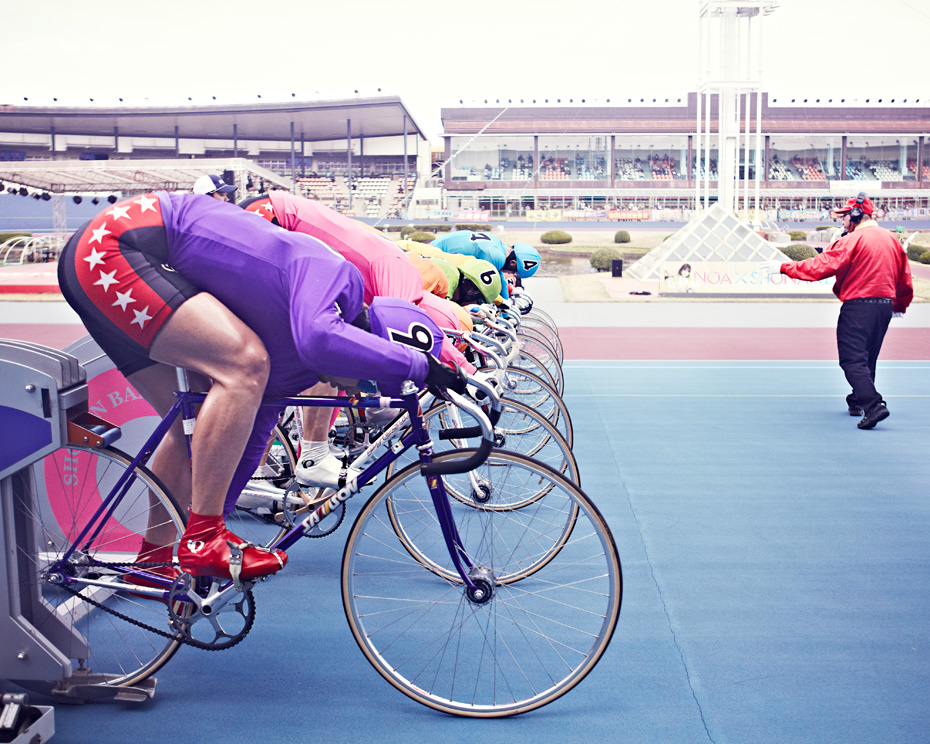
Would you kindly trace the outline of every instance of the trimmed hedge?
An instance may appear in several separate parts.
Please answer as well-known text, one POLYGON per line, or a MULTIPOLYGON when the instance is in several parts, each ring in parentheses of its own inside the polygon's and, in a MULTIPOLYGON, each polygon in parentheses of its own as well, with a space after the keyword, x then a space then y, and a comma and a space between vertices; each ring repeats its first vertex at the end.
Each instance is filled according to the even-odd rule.
POLYGON ((919 261, 922 254, 929 250, 924 246, 916 245, 912 242, 908 247, 906 252, 908 257, 910 260, 919 261))
POLYGON ((624 230, 620 230, 615 233, 614 239, 614 243, 627 243, 631 242, 631 238, 629 232, 624 230))
POLYGON ((614 259, 623 259, 623 254, 620 249, 608 246, 594 251, 590 258, 590 263, 593 268, 600 272, 610 270, 614 259))
POLYGON ((792 241, 802 241, 807 239, 807 235, 805 231, 789 231, 789 236, 792 241))
POLYGON ((406 239, 422 243, 429 243, 436 239, 436 235, 432 233, 424 231, 412 231, 406 237, 406 239))
MULTIPOLYGON (((492 230, 492 224, 465 224, 463 223, 454 225, 455 230, 466 230, 474 232, 488 232, 492 230)), ((446 227, 447 231, 450 227, 446 227)))
POLYGON ((540 238, 541 242, 545 244, 566 244, 572 241, 571 235, 561 230, 552 230, 542 234, 540 238))
POLYGON ((930 264, 930 250, 926 250, 919 256, 918 261, 923 264, 930 264))
POLYGON ((19 237, 32 237, 32 233, 26 232, 0 232, 0 244, 4 243, 8 240, 12 238, 19 237))
POLYGON ((804 244, 791 244, 780 250, 793 261, 798 261, 814 257, 818 255, 816 250, 812 247, 804 244))

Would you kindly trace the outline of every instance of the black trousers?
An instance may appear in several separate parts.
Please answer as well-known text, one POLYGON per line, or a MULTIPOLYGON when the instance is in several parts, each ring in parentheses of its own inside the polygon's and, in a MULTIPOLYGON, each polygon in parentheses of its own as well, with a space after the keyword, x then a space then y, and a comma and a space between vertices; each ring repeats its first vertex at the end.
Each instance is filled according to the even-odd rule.
POLYGON ((853 391, 847 398, 848 405, 859 405, 867 414, 884 401, 874 386, 877 359, 892 316, 892 300, 885 298, 864 298, 846 301, 841 309, 837 326, 837 343, 840 365, 853 391))

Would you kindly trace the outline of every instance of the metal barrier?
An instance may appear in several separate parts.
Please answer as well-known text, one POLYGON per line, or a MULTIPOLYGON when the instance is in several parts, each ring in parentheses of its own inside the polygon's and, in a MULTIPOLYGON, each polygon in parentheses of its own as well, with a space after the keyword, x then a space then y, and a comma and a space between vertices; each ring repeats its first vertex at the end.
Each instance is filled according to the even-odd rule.
POLYGON ((62 248, 62 237, 55 235, 44 235, 40 236, 20 236, 9 239, 0 246, 0 265, 20 265, 28 263, 48 262, 57 260, 62 248))

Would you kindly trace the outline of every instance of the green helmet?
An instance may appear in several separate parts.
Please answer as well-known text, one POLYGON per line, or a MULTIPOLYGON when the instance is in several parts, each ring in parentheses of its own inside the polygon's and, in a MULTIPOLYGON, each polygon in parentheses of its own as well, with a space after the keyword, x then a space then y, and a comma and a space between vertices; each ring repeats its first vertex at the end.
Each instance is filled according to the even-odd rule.
POLYGON ((488 261, 481 259, 473 258, 464 262, 458 267, 463 278, 469 280, 477 289, 483 297, 486 303, 492 303, 501 293, 501 280, 500 275, 496 267, 488 261))

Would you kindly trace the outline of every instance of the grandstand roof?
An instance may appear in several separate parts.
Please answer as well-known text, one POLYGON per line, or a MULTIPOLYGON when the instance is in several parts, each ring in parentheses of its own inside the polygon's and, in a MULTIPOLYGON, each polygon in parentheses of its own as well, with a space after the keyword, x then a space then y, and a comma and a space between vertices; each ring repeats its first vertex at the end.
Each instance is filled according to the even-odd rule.
POLYGON ((0 105, 0 132, 110 136, 186 138, 201 139, 232 139, 234 135, 241 140, 291 141, 293 122, 295 138, 312 142, 346 140, 347 120, 351 120, 352 137, 399 136, 406 132, 427 139, 398 96, 379 97, 305 102, 243 104, 178 107, 39 107, 0 105))
MULTIPOLYGON (((692 92, 684 99, 629 100, 626 104, 592 105, 530 106, 524 105, 442 108, 441 115, 445 135, 473 135, 480 133, 488 135, 615 134, 691 134, 696 130, 697 94, 692 92)), ((768 93, 762 93, 762 130, 769 134, 805 134, 809 133, 860 134, 875 133, 917 135, 930 133, 930 105, 893 105, 880 102, 864 105, 857 101, 845 106, 812 104, 771 105, 768 93)), ((714 94, 711 105, 710 130, 717 131, 717 98, 714 94)))
POLYGON ((116 192, 131 194, 160 189, 171 191, 189 191, 198 177, 208 173, 220 174, 229 169, 246 180, 252 178, 286 189, 292 188, 291 179, 282 177, 243 158, 202 158, 183 160, 112 160, 90 161, 72 160, 20 161, 0 162, 0 182, 8 182, 52 193, 101 193, 116 192))

